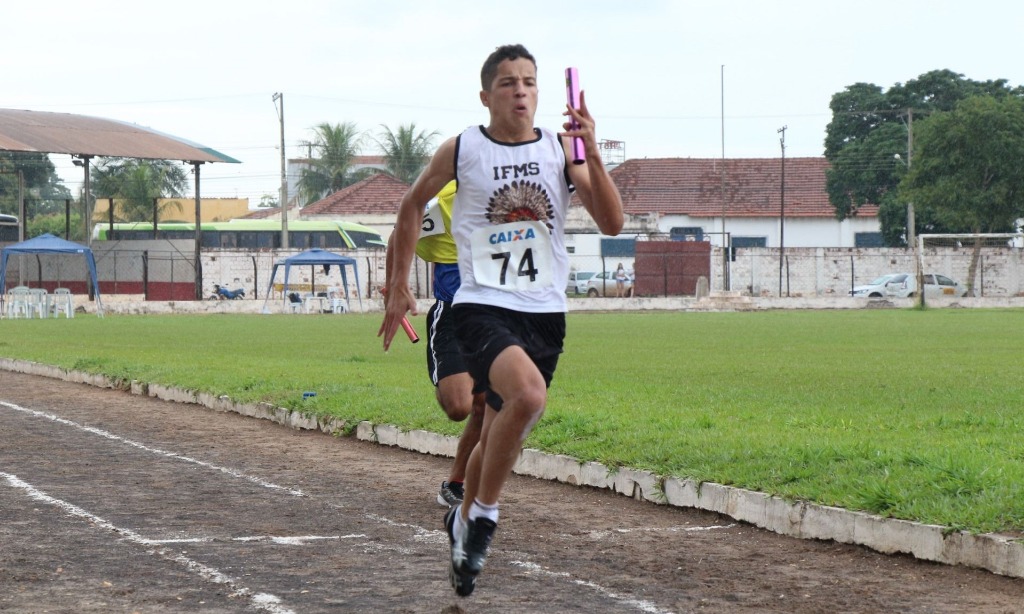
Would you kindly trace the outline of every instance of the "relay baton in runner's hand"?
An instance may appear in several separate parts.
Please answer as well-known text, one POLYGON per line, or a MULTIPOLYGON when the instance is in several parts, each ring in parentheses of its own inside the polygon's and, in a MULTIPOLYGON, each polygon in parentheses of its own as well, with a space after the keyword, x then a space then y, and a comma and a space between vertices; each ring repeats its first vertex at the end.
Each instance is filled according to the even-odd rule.
MULTIPOLYGON (((580 89, 578 69, 574 67, 570 67, 565 69, 567 103, 573 109, 580 110, 580 89)), ((584 147, 582 139, 578 137, 572 137, 572 155, 574 164, 581 164, 585 163, 584 147)), ((570 115, 570 127, 574 130, 579 128, 579 124, 570 115)))
MULTIPOLYGON (((403 316, 401 324, 407 335, 410 341, 415 344, 420 340, 417 334, 411 324, 408 320, 407 317, 403 316)), ((385 288, 380 288, 379 292, 383 295, 387 294, 385 288)))

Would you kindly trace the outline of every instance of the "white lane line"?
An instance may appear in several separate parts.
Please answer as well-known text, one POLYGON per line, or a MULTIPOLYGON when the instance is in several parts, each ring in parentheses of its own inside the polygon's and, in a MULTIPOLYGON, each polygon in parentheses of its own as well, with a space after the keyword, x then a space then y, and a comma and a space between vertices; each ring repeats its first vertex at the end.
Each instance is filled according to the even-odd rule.
POLYGON ((325 540, 360 539, 367 539, 367 534, 351 534, 342 536, 295 536, 291 537, 271 536, 261 536, 241 537, 233 538, 232 541, 245 542, 268 542, 280 545, 290 545, 303 546, 310 542, 325 540))
POLYGON ((688 532, 698 532, 728 529, 736 526, 735 522, 727 525, 691 526, 663 527, 665 528, 654 527, 618 528, 606 530, 584 531, 572 534, 587 536, 593 539, 602 539, 614 534, 647 533, 665 533, 688 532))
POLYGON ((590 581, 576 579, 566 572, 553 572, 534 563, 520 561, 512 561, 511 564, 525 569, 531 573, 557 578, 563 578, 574 584, 592 589, 607 597, 627 606, 649 614, 672 614, 671 610, 664 610, 649 601, 636 599, 621 595, 590 581))
MULTIPOLYGON (((295 614, 293 610, 281 606, 281 598, 268 593, 255 592, 244 586, 236 579, 226 575, 215 568, 202 564, 179 553, 158 549, 150 552, 170 561, 176 562, 209 582, 226 586, 232 590, 230 597, 247 597, 254 608, 274 614, 295 614)), ((0 477, 6 480, 10 486, 24 491, 29 498, 54 506, 75 517, 87 520, 93 524, 110 531, 130 542, 142 546, 149 546, 148 540, 129 529, 118 527, 106 520, 70 503, 48 495, 13 475, 0 472, 0 477)))
MULTIPOLYGON (((510 565, 524 568, 533 574, 563 579, 567 579, 571 583, 592 589, 628 607, 650 614, 673 614, 668 610, 660 609, 656 604, 646 601, 635 599, 615 593, 593 582, 584 580, 574 579, 570 574, 562 572, 553 572, 533 563, 516 560, 511 560, 510 565)), ((414 524, 400 522, 375 514, 366 514, 367 519, 394 527, 411 529, 414 533, 414 541, 449 544, 448 531, 428 529, 414 524)), ((696 530, 725 527, 697 527, 689 529, 696 530)), ((506 555, 510 553, 492 549, 492 554, 498 552, 506 555)))
POLYGON ((306 496, 303 491, 278 485, 254 476, 247 475, 237 470, 212 464, 179 454, 147 446, 138 442, 126 439, 101 429, 80 424, 55 415, 27 408, 8 402, 0 401, 0 405, 8 408, 75 428, 148 452, 169 458, 182 461, 230 475, 234 477, 246 480, 268 489, 279 490, 294 496, 306 496))
POLYGON ((315 541, 353 539, 364 539, 368 536, 364 534, 352 534, 348 535, 324 536, 293 536, 289 537, 279 536, 250 536, 230 538, 201 537, 191 538, 145 539, 146 545, 212 543, 243 542, 264 543, 272 543, 278 545, 303 546, 315 541))

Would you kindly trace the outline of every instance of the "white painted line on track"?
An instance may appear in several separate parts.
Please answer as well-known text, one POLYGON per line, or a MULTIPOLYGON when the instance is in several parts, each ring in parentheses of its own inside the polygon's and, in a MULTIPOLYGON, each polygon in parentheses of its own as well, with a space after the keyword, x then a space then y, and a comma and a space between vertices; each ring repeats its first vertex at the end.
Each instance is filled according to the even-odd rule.
POLYGON ((581 535, 588 536, 593 539, 602 539, 614 534, 649 533, 701 532, 724 529, 728 529, 736 526, 735 522, 727 525, 690 526, 678 527, 648 527, 626 528, 618 528, 606 530, 585 531, 573 533, 576 535, 581 535))
POLYGON ((368 538, 366 534, 351 534, 342 536, 295 536, 291 537, 271 536, 257 536, 232 538, 232 541, 245 542, 268 542, 280 545, 294 545, 301 546, 311 542, 323 540, 362 539, 368 538))
POLYGON ((565 572, 553 572, 533 563, 521 561, 512 561, 511 565, 523 568, 532 573, 551 577, 568 579, 571 583, 593 589, 607 597, 617 601, 625 605, 649 614, 672 614, 671 610, 664 610, 649 601, 635 599, 620 595, 591 581, 574 579, 571 575, 565 572))
POLYGON ((282 491, 293 496, 306 496, 303 491, 278 485, 254 476, 247 475, 237 470, 212 464, 172 452, 150 447, 140 443, 119 436, 101 429, 80 424, 73 421, 40 411, 27 408, 8 402, 0 401, 1 406, 75 428, 148 452, 168 458, 179 460, 249 481, 265 488, 282 491))
MULTIPOLYGON (((238 580, 224 574, 216 569, 193 560, 179 553, 158 549, 151 552, 167 560, 175 562, 210 582, 227 586, 232 590, 231 597, 247 597, 254 608, 274 614, 295 614, 293 610, 281 606, 281 598, 268 593, 256 592, 240 584, 238 580)), ((0 472, 0 476, 12 487, 24 491, 29 498, 57 507, 69 515, 87 520, 95 525, 113 532, 123 539, 141 546, 149 546, 148 540, 129 529, 118 527, 106 520, 68 502, 50 496, 11 474, 0 472)))
POLYGON ((188 544, 200 543, 237 542, 272 543, 278 545, 303 546, 313 542, 327 540, 360 539, 368 538, 366 534, 351 534, 349 535, 323 536, 294 536, 290 537, 278 536, 252 536, 229 538, 204 537, 192 538, 146 539, 144 540, 147 545, 188 544))
MULTIPOLYGON (((171 452, 149 447, 97 428, 84 425, 47 413, 22 407, 12 403, 0 401, 2 406, 69 426, 152 453, 212 469, 247 480, 267 488, 283 491, 295 496, 307 496, 303 491, 280 486, 229 468, 219 466, 171 452)), ((141 545, 151 546, 217 541, 212 538, 189 538, 158 540, 145 539, 128 530, 118 528, 70 504, 39 493, 33 488, 9 474, 0 472, 13 485, 29 490, 31 497, 53 503, 74 515, 90 519, 104 527, 126 536, 132 541, 141 545)), ((512 565, 521 567, 539 575, 568 579, 570 583, 593 589, 614 600, 648 614, 671 614, 670 610, 664 610, 649 602, 620 595, 593 582, 572 578, 568 573, 551 571, 531 562, 511 561, 512 565)), ((399 522, 374 514, 367 514, 366 518, 381 524, 412 529, 415 534, 412 540, 424 543, 448 543, 447 532, 425 528, 412 524, 399 522)), ((237 581, 178 554, 161 551, 155 552, 165 558, 181 563, 209 580, 234 587, 237 581)), ((285 537, 265 536, 236 538, 231 541, 270 542, 285 545, 304 545, 309 541, 331 539, 366 538, 366 535, 285 537)), ((682 527, 618 529, 585 533, 596 540, 614 533, 625 533, 645 531, 701 531, 731 528, 735 524, 700 527, 682 527)), ((249 596, 254 606, 274 614, 292 613, 287 609, 279 608, 280 598, 262 593, 253 595, 248 589, 242 588, 235 594, 249 596)), ((377 549, 391 550, 395 548, 381 548, 378 544, 377 549)))
MULTIPOLYGON (((570 583, 592 589, 628 607, 650 614, 672 614, 671 610, 664 610, 648 601, 634 599, 618 594, 595 583, 590 581, 575 579, 568 573, 550 571, 534 563, 518 560, 513 560, 509 563, 514 566, 524 568, 533 574, 568 580, 570 583)), ((412 538, 416 541, 436 543, 440 542, 447 546, 449 545, 449 538, 446 530, 431 530, 417 525, 395 521, 377 514, 366 514, 367 518, 375 522, 395 527, 412 529, 416 535, 412 538)), ((689 530, 701 530, 727 527, 690 527, 689 530)), ((500 551, 492 550, 491 555, 500 551)), ((522 556, 522 552, 515 555, 522 556)))

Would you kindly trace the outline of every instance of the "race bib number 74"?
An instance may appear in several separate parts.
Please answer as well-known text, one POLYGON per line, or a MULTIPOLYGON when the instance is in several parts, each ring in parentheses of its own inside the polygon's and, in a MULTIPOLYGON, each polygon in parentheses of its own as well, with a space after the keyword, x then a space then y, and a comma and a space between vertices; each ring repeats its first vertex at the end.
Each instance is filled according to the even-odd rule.
POLYGON ((546 224, 538 221, 523 221, 479 228, 471 236, 474 275, 478 284, 506 291, 525 291, 543 288, 551 285, 553 260, 551 238, 546 224))

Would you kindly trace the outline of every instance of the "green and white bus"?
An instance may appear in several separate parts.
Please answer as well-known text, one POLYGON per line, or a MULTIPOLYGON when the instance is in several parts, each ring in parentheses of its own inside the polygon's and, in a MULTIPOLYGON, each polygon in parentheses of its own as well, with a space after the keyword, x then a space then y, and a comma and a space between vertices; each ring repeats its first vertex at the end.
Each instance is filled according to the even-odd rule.
MULTIPOLYGON (((297 220, 288 222, 289 249, 335 249, 385 248, 386 244, 380 233, 368 227, 356 223, 340 221, 308 221, 297 220)), ((201 223, 201 248, 273 249, 281 249, 281 222, 277 220, 249 220, 242 219, 225 222, 201 223)), ((195 224, 175 222, 158 223, 155 233, 152 222, 134 222, 132 223, 96 224, 93 233, 93 240, 128 240, 183 239, 191 240, 195 238, 195 224)))

